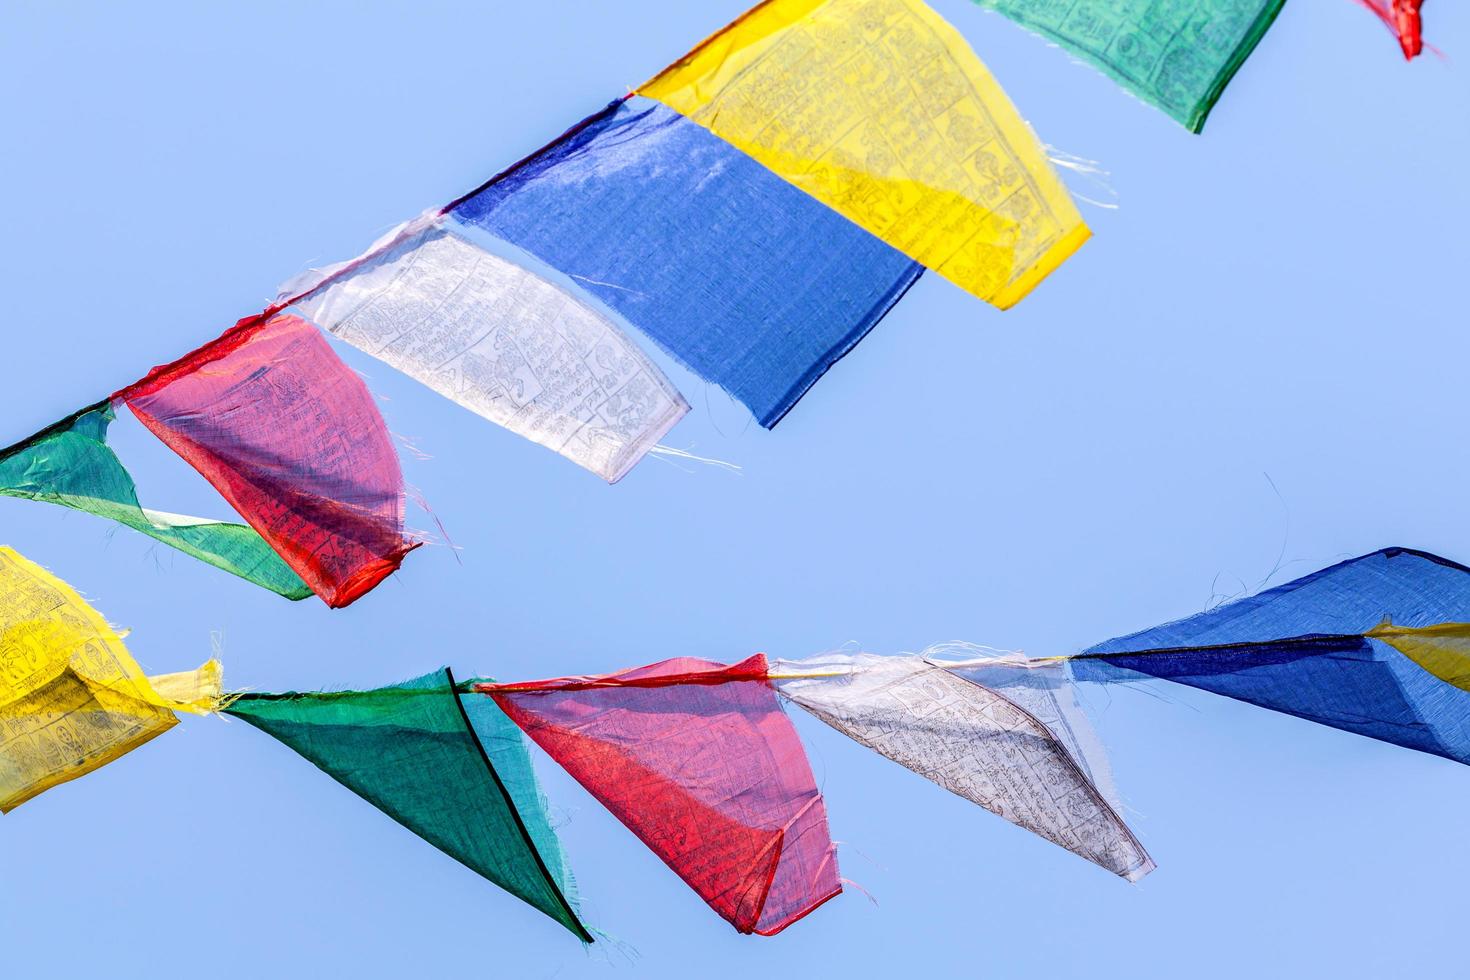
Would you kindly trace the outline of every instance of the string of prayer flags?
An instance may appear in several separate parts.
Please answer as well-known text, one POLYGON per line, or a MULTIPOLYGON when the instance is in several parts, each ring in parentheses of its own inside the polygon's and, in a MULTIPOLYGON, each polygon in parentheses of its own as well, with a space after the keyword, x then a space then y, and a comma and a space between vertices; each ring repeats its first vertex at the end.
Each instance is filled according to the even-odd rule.
POLYGON ((1421 11, 1423 0, 1358 0, 1362 5, 1375 13, 1398 38, 1406 60, 1411 60, 1421 54, 1423 49, 1421 11))
POLYGON ((686 657, 600 677, 575 677, 513 685, 476 685, 476 690, 492 695, 503 711, 739 932, 774 935, 841 892, 834 845, 829 836, 825 807, 802 746, 768 679, 765 657, 757 655, 731 667, 686 657))
POLYGON ((221 696, 221 670, 218 661, 210 661, 194 672, 147 677, 104 618, 64 582, 8 547, 0 547, 0 813, 7 813, 46 790, 100 768, 175 726, 179 710, 202 715, 215 709, 221 696))
POLYGON ((922 267, 693 122, 652 100, 632 97, 617 101, 452 206, 450 213, 543 260, 647 335, 681 364, 744 404, 763 427, 772 428, 836 361, 876 325, 921 274, 922 267))
MULTIPOLYGON (((689 411, 686 401, 605 310, 638 327, 678 361, 731 394, 769 429, 902 298, 926 265, 1002 309, 1020 300, 1091 234, 1029 128, 961 36, 921 0, 765 0, 641 87, 466 196, 402 227, 358 258, 297 280, 266 312, 243 320, 221 338, 0 454, 0 494, 49 500, 111 518, 289 598, 314 592, 334 608, 348 605, 394 571, 416 543, 403 532, 403 480, 385 428, 363 386, 310 327, 312 322, 478 413, 616 483, 689 411), (248 527, 144 510, 129 476, 104 441, 117 402, 204 475, 242 515, 248 527), (567 282, 550 282, 507 251, 538 258, 567 282)), ((1035 0, 981 0, 1082 52, 1195 126, 1274 16, 1282 0, 1195 0, 1192 5, 1072 0, 1062 8, 1035 0)))
POLYGON ((108 428, 115 419, 112 403, 105 401, 84 409, 0 453, 0 494, 58 504, 108 519, 139 531, 192 556, 285 597, 296 600, 312 595, 311 589, 250 526, 180 516, 141 507, 133 480, 106 441, 108 428))
POLYGON ((696 122, 913 259, 1001 309, 1015 304, 1072 254, 1091 235, 1037 139, 963 38, 921 0, 766 0, 637 90, 696 122))
POLYGON ((243 320, 218 339, 115 394, 149 430, 201 473, 314 591, 332 608, 347 606, 397 569, 404 556, 419 544, 404 533, 404 486, 398 459, 387 430, 366 386, 335 354, 313 325, 296 316, 269 313, 243 320))
POLYGON ((217 661, 190 673, 145 677, 110 626, 68 586, 7 548, 0 548, 0 812, 117 758, 175 724, 177 711, 225 711, 270 734, 426 841, 551 917, 587 943, 594 939, 580 918, 575 888, 534 776, 522 731, 543 748, 741 933, 775 934, 842 891, 822 795, 779 695, 895 762, 1130 881, 1148 874, 1154 863, 1122 819, 1093 738, 1073 694, 1075 683, 1165 678, 1351 732, 1470 763, 1470 568, 1424 552, 1390 547, 1197 615, 1098 645, 1077 656, 1031 659, 953 644, 895 658, 842 653, 769 665, 762 654, 730 666, 685 657, 613 674, 507 684, 478 679, 458 685, 448 668, 405 683, 366 691, 222 695, 217 661))
POLYGON ((520 265, 478 246, 474 229, 436 215, 410 223, 362 256, 285 290, 298 295, 288 301, 324 329, 493 422, 557 452, 610 482, 617 482, 685 415, 689 406, 659 370, 617 326, 592 307, 520 265))
POLYGON ((1470 692, 1463 683, 1470 666, 1470 569, 1428 553, 1392 547, 1338 564, 1297 580, 1182 620, 1102 643, 1069 661, 1077 680, 1105 682, 1156 676, 1386 742, 1470 763, 1470 692))
POLYGON ((521 734, 487 697, 461 697, 447 668, 405 683, 367 691, 239 695, 225 711, 273 736, 403 826, 459 862, 556 920, 586 943, 594 941, 575 908, 575 886, 550 823, 521 734))
MULTIPOLYGON (((965 678, 951 665, 917 656, 882 657, 865 654, 833 654, 805 661, 779 661, 772 666, 772 680, 781 694, 838 731, 958 795, 1132 882, 1155 868, 1151 858, 1090 777, 1079 753, 1068 747, 1073 732, 1059 723, 1062 712, 1052 691, 1040 691, 1050 708, 1033 714, 1015 697, 965 678)), ((997 664, 992 669, 1028 672, 1026 666, 997 664)))
POLYGON ((1228 85, 1277 17, 1286 0, 1184 0, 1180 3, 1151 0, 976 0, 981 6, 1000 13, 1097 68, 1139 99, 1160 109, 1193 132, 1201 132, 1209 114, 1228 85))
MULTIPOLYGON (((1002 309, 1018 302, 1077 249, 1090 234, 1036 138, 964 39, 921 0, 764 0, 643 85, 464 197, 403 226, 360 257, 292 283, 279 303, 174 363, 0 452, 0 495, 48 501, 103 516, 293 600, 314 592, 332 607, 347 606, 395 571, 418 542, 404 531, 404 483, 388 433, 366 389, 317 333, 312 322, 472 410, 616 483, 689 411, 686 401, 621 328, 626 320, 699 376, 724 388, 769 429, 893 307, 927 266, 1002 309), (119 402, 219 490, 246 523, 210 521, 147 509, 105 438, 119 402), (532 258, 551 268, 555 282, 529 267, 532 258)), ((1091 62, 1195 131, 1281 10, 1281 0, 977 0, 1091 62)), ((1359 0, 1394 29, 1410 59, 1422 51, 1420 0, 1359 0)))

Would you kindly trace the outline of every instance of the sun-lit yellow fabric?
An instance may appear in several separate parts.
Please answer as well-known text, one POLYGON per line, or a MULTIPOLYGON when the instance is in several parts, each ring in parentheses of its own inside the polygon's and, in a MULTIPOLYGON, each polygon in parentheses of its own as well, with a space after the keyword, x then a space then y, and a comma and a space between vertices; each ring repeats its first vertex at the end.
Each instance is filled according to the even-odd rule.
POLYGON ((195 714, 205 714, 220 710, 223 684, 221 662, 213 659, 191 671, 147 676, 146 681, 162 704, 176 711, 184 711, 195 714))
POLYGON ((1399 627, 1386 623, 1370 631, 1367 636, 1385 642, 1440 679, 1470 692, 1470 624, 1446 623, 1420 628, 1399 627))
POLYGON ((995 80, 959 34, 921 0, 767 0, 638 90, 697 122, 904 253, 985 300, 1005 309, 1021 299, 1091 235, 1037 140, 995 80))
POLYGON ((0 812, 7 812, 47 789, 100 767, 176 725, 175 710, 205 713, 216 708, 221 692, 220 664, 212 660, 196 671, 147 678, 107 622, 65 583, 11 549, 0 547, 0 812))

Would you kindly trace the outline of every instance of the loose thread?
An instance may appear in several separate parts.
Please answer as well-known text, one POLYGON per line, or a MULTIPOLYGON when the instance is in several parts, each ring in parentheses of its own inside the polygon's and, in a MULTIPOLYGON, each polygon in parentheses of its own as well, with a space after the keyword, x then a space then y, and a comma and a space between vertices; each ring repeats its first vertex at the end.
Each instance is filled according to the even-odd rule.
POLYGON ((1068 153, 1050 145, 1045 147, 1049 160, 1056 166, 1077 174, 1089 183, 1105 192, 1112 201, 1099 201, 1079 193, 1073 192, 1078 199, 1097 207, 1108 210, 1120 210, 1120 196, 1109 180, 1111 172, 1102 168, 1098 161, 1068 153))
POLYGON ((743 468, 737 464, 713 458, 699 456, 684 450, 659 444, 649 450, 650 454, 669 462, 675 459, 684 460, 711 466, 738 474, 743 473, 743 468))

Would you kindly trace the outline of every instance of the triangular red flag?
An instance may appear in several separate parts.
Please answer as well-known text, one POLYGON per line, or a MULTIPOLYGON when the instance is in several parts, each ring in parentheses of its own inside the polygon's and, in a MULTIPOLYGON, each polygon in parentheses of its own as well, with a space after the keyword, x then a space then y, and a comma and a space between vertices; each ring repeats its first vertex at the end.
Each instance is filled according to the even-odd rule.
POLYGON ((731 667, 686 657, 601 677, 578 677, 521 684, 481 686, 518 725, 688 883, 714 910, 743 933, 775 934, 841 892, 834 846, 829 835, 825 807, 801 743, 769 683, 763 654, 731 667))

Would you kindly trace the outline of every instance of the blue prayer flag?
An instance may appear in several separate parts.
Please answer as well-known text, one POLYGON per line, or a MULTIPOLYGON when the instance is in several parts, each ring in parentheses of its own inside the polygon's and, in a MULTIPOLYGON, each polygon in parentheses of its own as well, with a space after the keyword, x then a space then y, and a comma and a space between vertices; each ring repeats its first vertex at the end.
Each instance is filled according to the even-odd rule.
POLYGON ((550 264, 651 337, 673 357, 747 406, 763 427, 772 428, 803 394, 881 319, 920 275, 922 267, 695 123, 652 100, 636 97, 614 103, 452 207, 454 217, 482 228, 550 264))
POLYGON ((1470 692, 1441 678, 1372 632, 1387 620, 1397 627, 1415 629, 1470 621, 1470 569, 1427 553, 1394 547, 1335 565, 1292 582, 1185 619, 1099 644, 1071 662, 1077 680, 1101 682, 1136 679, 1139 674, 1167 679, 1358 734, 1470 763, 1470 692))

